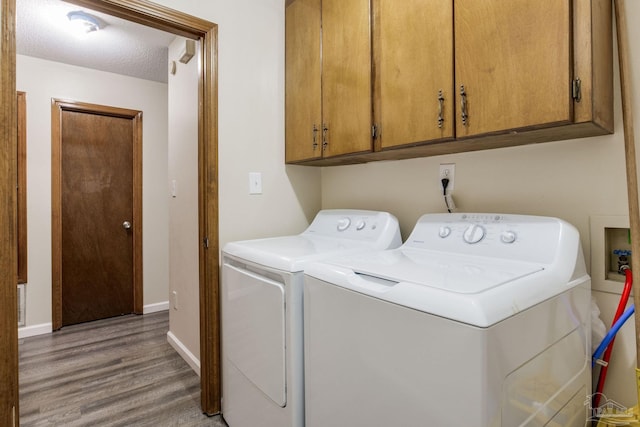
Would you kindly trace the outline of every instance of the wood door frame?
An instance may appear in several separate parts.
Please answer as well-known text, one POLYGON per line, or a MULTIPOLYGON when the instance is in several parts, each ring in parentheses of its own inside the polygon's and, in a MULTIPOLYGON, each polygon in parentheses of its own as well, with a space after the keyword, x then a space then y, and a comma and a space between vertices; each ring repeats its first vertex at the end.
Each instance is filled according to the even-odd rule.
POLYGON ((16 211, 17 203, 16 180, 17 138, 17 116, 15 22, 16 13, 15 0, 0 0, 0 173, 0 233, 3 237, 0 240, 0 301, 3 301, 3 308, 0 312, 0 425, 17 427, 19 423, 18 366, 17 299, 17 260, 16 211))
POLYGON ((26 205, 27 201, 26 192, 27 177, 26 170, 26 126, 27 121, 26 114, 26 93, 18 90, 17 95, 17 118, 18 122, 17 133, 17 261, 17 284, 27 284, 28 261, 27 256, 27 210, 26 205))
POLYGON ((218 25, 202 19, 144 0, 64 0, 70 3, 185 37, 200 41, 199 100, 198 150, 199 235, 202 240, 199 251, 200 350, 201 404, 203 412, 212 415, 221 411, 220 321, 219 296, 219 245, 218 222, 218 113, 218 25))
MULTIPOLYGON (((219 269, 217 147, 218 143, 217 61, 218 25, 144 0, 67 0, 67 2, 86 7, 124 19, 200 41, 201 64, 199 82, 199 229, 204 244, 200 246, 200 327, 201 405, 204 413, 213 414, 220 412, 220 356, 219 269)), ((17 339, 17 293, 15 271, 16 250, 13 240, 15 233, 15 182, 16 92, 15 0, 0 0, 0 134, 0 198, 8 202, 0 204, 0 229, 11 238, 0 240, 0 300, 6 301, 5 310, 0 310, 0 400, 0 424, 18 426, 18 362, 17 339)))
POLYGON ((133 312, 141 315, 143 311, 142 224, 142 112, 140 111, 59 99, 54 98, 51 102, 51 139, 52 143, 51 152, 52 165, 51 182, 52 230, 52 324, 53 330, 59 330, 63 325, 62 265, 63 258, 62 243, 62 132, 62 115, 64 111, 69 111, 115 117, 131 120, 133 125, 132 144, 132 161, 133 165, 132 184, 133 204, 132 208, 133 268, 133 312))

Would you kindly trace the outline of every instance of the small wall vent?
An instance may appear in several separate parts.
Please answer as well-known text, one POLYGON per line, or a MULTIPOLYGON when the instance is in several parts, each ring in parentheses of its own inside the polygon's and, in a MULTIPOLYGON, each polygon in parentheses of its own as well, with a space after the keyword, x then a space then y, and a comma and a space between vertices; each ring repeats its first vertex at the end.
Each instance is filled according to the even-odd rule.
POLYGON ((25 301, 26 294, 25 289, 25 285, 20 283, 17 287, 17 295, 18 305, 17 303, 18 311, 18 327, 25 326, 26 322, 25 323, 26 318, 25 307, 26 306, 25 301))

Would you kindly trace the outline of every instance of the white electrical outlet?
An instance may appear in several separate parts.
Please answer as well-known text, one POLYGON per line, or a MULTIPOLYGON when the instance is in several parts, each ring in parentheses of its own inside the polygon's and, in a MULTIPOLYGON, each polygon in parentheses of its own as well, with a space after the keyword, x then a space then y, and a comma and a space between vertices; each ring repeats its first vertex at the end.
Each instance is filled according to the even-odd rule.
POLYGON ((439 173, 439 178, 437 184, 439 190, 442 194, 442 179, 446 178, 450 180, 447 187, 447 194, 452 194, 454 189, 455 164, 451 163, 446 164, 440 164, 439 173))
POLYGON ((174 290, 171 294, 172 298, 172 306, 173 310, 178 310, 178 292, 174 290))

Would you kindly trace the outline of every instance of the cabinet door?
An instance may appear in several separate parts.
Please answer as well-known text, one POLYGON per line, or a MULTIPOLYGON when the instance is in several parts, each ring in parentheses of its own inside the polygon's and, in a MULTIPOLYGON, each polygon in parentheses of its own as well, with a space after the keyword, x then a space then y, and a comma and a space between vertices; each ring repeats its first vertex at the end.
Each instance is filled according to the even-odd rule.
POLYGON ((370 0, 322 0, 322 77, 323 123, 326 127, 326 145, 323 152, 324 158, 345 154, 372 151, 372 137, 371 133, 372 117, 371 60, 370 0))
POLYGON ((518 129, 544 127, 571 122, 573 103, 571 95, 571 23, 570 0, 493 0, 489 1, 467 0, 454 0, 455 54, 455 72, 457 107, 456 136, 461 137, 518 129), (465 124, 461 118, 464 102, 468 116, 465 124), (464 87, 466 102, 461 95, 461 87, 464 87))
POLYGON ((375 118, 380 130, 378 141, 380 149, 423 141, 447 139, 453 138, 455 100, 453 78, 453 0, 404 0, 401 5, 395 0, 374 0, 375 23, 374 28, 375 92, 375 118))
POLYGON ((321 24, 321 11, 320 0, 297 0, 286 7, 285 68, 285 116, 286 162, 293 162, 312 159, 321 157, 321 59, 320 52, 321 38, 320 34, 321 24))

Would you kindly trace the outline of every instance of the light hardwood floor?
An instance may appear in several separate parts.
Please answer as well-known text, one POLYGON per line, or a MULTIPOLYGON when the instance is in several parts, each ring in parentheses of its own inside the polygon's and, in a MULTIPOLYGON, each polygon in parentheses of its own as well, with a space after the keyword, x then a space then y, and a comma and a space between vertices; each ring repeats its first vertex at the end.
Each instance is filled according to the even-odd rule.
POLYGON ((226 425, 220 416, 208 417, 202 414, 199 405, 200 379, 167 342, 168 311, 140 316, 125 316, 66 327, 55 333, 23 339, 19 341, 20 363, 19 375, 20 385, 20 414, 22 426, 206 426, 222 427, 226 425))

